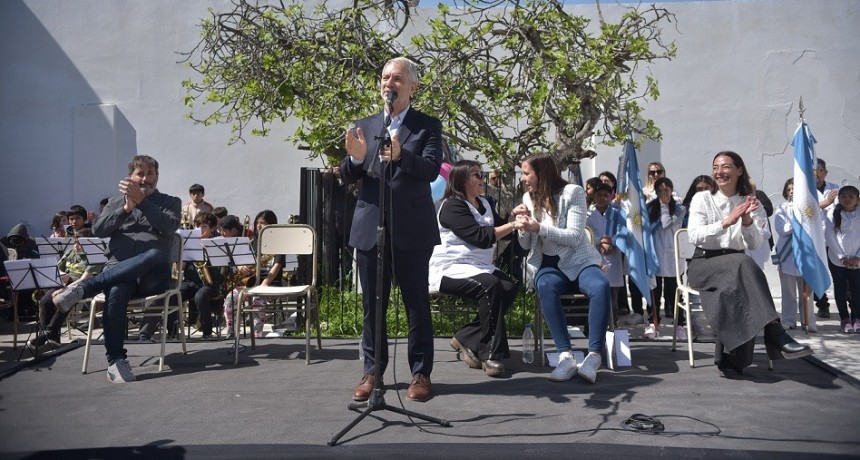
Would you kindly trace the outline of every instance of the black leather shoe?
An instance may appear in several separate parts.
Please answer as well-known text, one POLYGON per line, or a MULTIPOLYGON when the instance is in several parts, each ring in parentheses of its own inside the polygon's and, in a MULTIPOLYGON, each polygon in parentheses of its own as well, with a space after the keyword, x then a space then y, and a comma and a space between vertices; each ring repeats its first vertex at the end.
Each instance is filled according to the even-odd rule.
POLYGON ((505 372, 505 368, 502 362, 497 360, 485 360, 481 362, 482 368, 487 375, 493 377, 497 377, 503 375, 505 372))
POLYGON ((470 368, 477 369, 481 369, 482 365, 476 353, 470 349, 464 346, 454 337, 453 337, 450 342, 451 347, 456 350, 460 352, 460 357, 463 362, 467 364, 470 368))
POLYGON ((766 328, 765 333, 765 344, 768 355, 772 360, 783 359, 796 359, 812 355, 813 351, 810 346, 796 342, 779 324, 770 323, 766 328), (778 331, 772 326, 776 326, 778 331))
POLYGON ((720 371, 725 378, 732 379, 736 379, 741 377, 743 373, 742 369, 735 366, 731 361, 730 355, 723 354, 722 358, 719 363, 717 363, 718 370, 720 371))

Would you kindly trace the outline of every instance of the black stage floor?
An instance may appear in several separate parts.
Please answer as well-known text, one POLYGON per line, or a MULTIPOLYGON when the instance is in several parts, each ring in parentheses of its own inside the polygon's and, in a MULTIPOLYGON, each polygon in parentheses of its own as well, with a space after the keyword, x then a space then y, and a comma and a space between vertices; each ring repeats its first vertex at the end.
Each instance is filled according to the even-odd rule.
POLYGON ((128 344, 130 361, 139 381, 121 385, 106 383, 102 345, 94 346, 88 376, 80 373, 84 347, 71 344, 36 362, 16 364, 18 351, 2 349, 3 376, 0 387, 0 458, 321 458, 344 457, 475 458, 568 457, 765 458, 860 457, 860 387, 855 378, 836 372, 813 358, 775 362, 775 369, 768 372, 762 347, 755 362, 738 381, 722 378, 712 362, 713 344, 695 344, 697 368, 688 367, 686 351, 671 352, 669 341, 632 342, 633 366, 616 371, 600 370, 596 385, 577 378, 560 384, 546 380, 550 369, 522 363, 518 345, 507 363, 510 376, 494 380, 458 361, 446 338, 437 338, 432 400, 420 404, 404 399, 409 378, 403 338, 396 349, 396 363, 385 376, 388 403, 431 416, 449 420, 452 426, 445 428, 386 411, 374 412, 343 437, 339 446, 327 447, 328 441, 358 415, 346 409, 361 374, 356 339, 327 339, 322 350, 312 352, 312 365, 305 365, 303 338, 262 339, 256 350, 245 349, 236 368, 227 342, 189 342, 189 353, 183 357, 179 343, 168 343, 167 369, 157 372, 158 345, 128 344), (625 430, 622 423, 636 413, 656 417, 666 428, 656 435, 625 430))

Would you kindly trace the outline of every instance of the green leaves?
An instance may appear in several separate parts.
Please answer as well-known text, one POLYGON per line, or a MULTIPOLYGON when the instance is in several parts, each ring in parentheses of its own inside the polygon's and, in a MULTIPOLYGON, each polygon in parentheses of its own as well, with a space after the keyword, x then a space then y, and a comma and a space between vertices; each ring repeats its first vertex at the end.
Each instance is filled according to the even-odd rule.
POLYGON ((406 56, 419 64, 422 79, 414 105, 442 119, 447 140, 457 148, 478 153, 494 167, 511 172, 522 156, 539 150, 554 152, 562 165, 583 155, 582 144, 597 130, 608 144, 636 132, 659 138, 659 129, 644 116, 642 103, 660 97, 657 82, 651 75, 637 76, 637 70, 659 59, 671 59, 676 53, 674 44, 661 42, 660 25, 675 18, 667 10, 653 6, 628 9, 616 23, 602 22, 595 28, 588 18, 571 15, 559 0, 498 1, 470 0, 456 3, 465 10, 439 4, 435 17, 424 10, 420 17, 403 11, 403 3, 380 0, 356 0, 341 8, 322 0, 313 10, 298 2, 288 5, 255 5, 235 0, 232 11, 220 13, 213 10, 201 22, 201 42, 185 55, 186 61, 198 74, 198 78, 181 82, 187 93, 183 100, 192 119, 203 124, 228 123, 234 125, 232 142, 243 141, 243 134, 269 135, 269 124, 295 116, 301 123, 287 140, 310 146, 312 156, 332 155, 331 163, 343 155, 343 130, 353 120, 382 108, 378 88, 383 63, 395 56, 406 56), (413 21, 426 21, 425 32, 418 34, 413 21))

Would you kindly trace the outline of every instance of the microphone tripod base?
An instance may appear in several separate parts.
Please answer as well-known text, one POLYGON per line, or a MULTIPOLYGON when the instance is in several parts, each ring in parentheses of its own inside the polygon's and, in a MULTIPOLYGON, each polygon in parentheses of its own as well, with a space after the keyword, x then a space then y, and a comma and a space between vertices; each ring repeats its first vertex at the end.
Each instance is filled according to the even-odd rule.
POLYGON ((390 405, 385 402, 383 394, 385 392, 380 388, 375 388, 366 402, 356 403, 352 403, 348 405, 348 409, 361 412, 358 417, 333 437, 327 444, 329 446, 335 446, 340 438, 348 432, 365 418, 373 412, 377 411, 386 410, 410 417, 437 424, 443 427, 450 427, 451 425, 448 420, 421 414, 390 405))

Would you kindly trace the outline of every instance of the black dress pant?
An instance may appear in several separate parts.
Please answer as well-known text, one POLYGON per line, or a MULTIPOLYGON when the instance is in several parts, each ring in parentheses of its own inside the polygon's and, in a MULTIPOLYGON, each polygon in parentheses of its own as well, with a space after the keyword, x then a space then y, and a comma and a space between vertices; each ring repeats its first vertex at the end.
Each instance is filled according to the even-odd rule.
POLYGON ((504 316, 515 300, 518 293, 518 285, 506 274, 498 270, 491 274, 479 274, 470 278, 456 279, 443 276, 439 289, 442 293, 470 299, 478 303, 478 310, 474 319, 460 328, 454 335, 462 345, 475 352, 481 361, 490 359, 495 360, 505 359, 510 357, 509 345, 507 340, 504 316))
MULTIPOLYGON (((429 274, 429 260, 433 250, 432 246, 406 251, 391 247, 390 238, 386 242, 383 261, 381 308, 385 317, 387 310, 392 283, 392 273, 396 274, 406 312, 409 327, 407 343, 408 362, 413 376, 419 373, 429 377, 433 367, 433 354, 434 350, 432 320, 430 311, 428 282, 429 274)), ((375 328, 377 273, 377 252, 375 247, 369 251, 357 250, 357 261, 361 286, 363 293, 362 300, 364 313, 363 328, 364 374, 374 373, 375 355, 375 328)), ((380 353, 380 370, 384 375, 388 362, 388 334, 384 324, 381 333, 380 353)))

